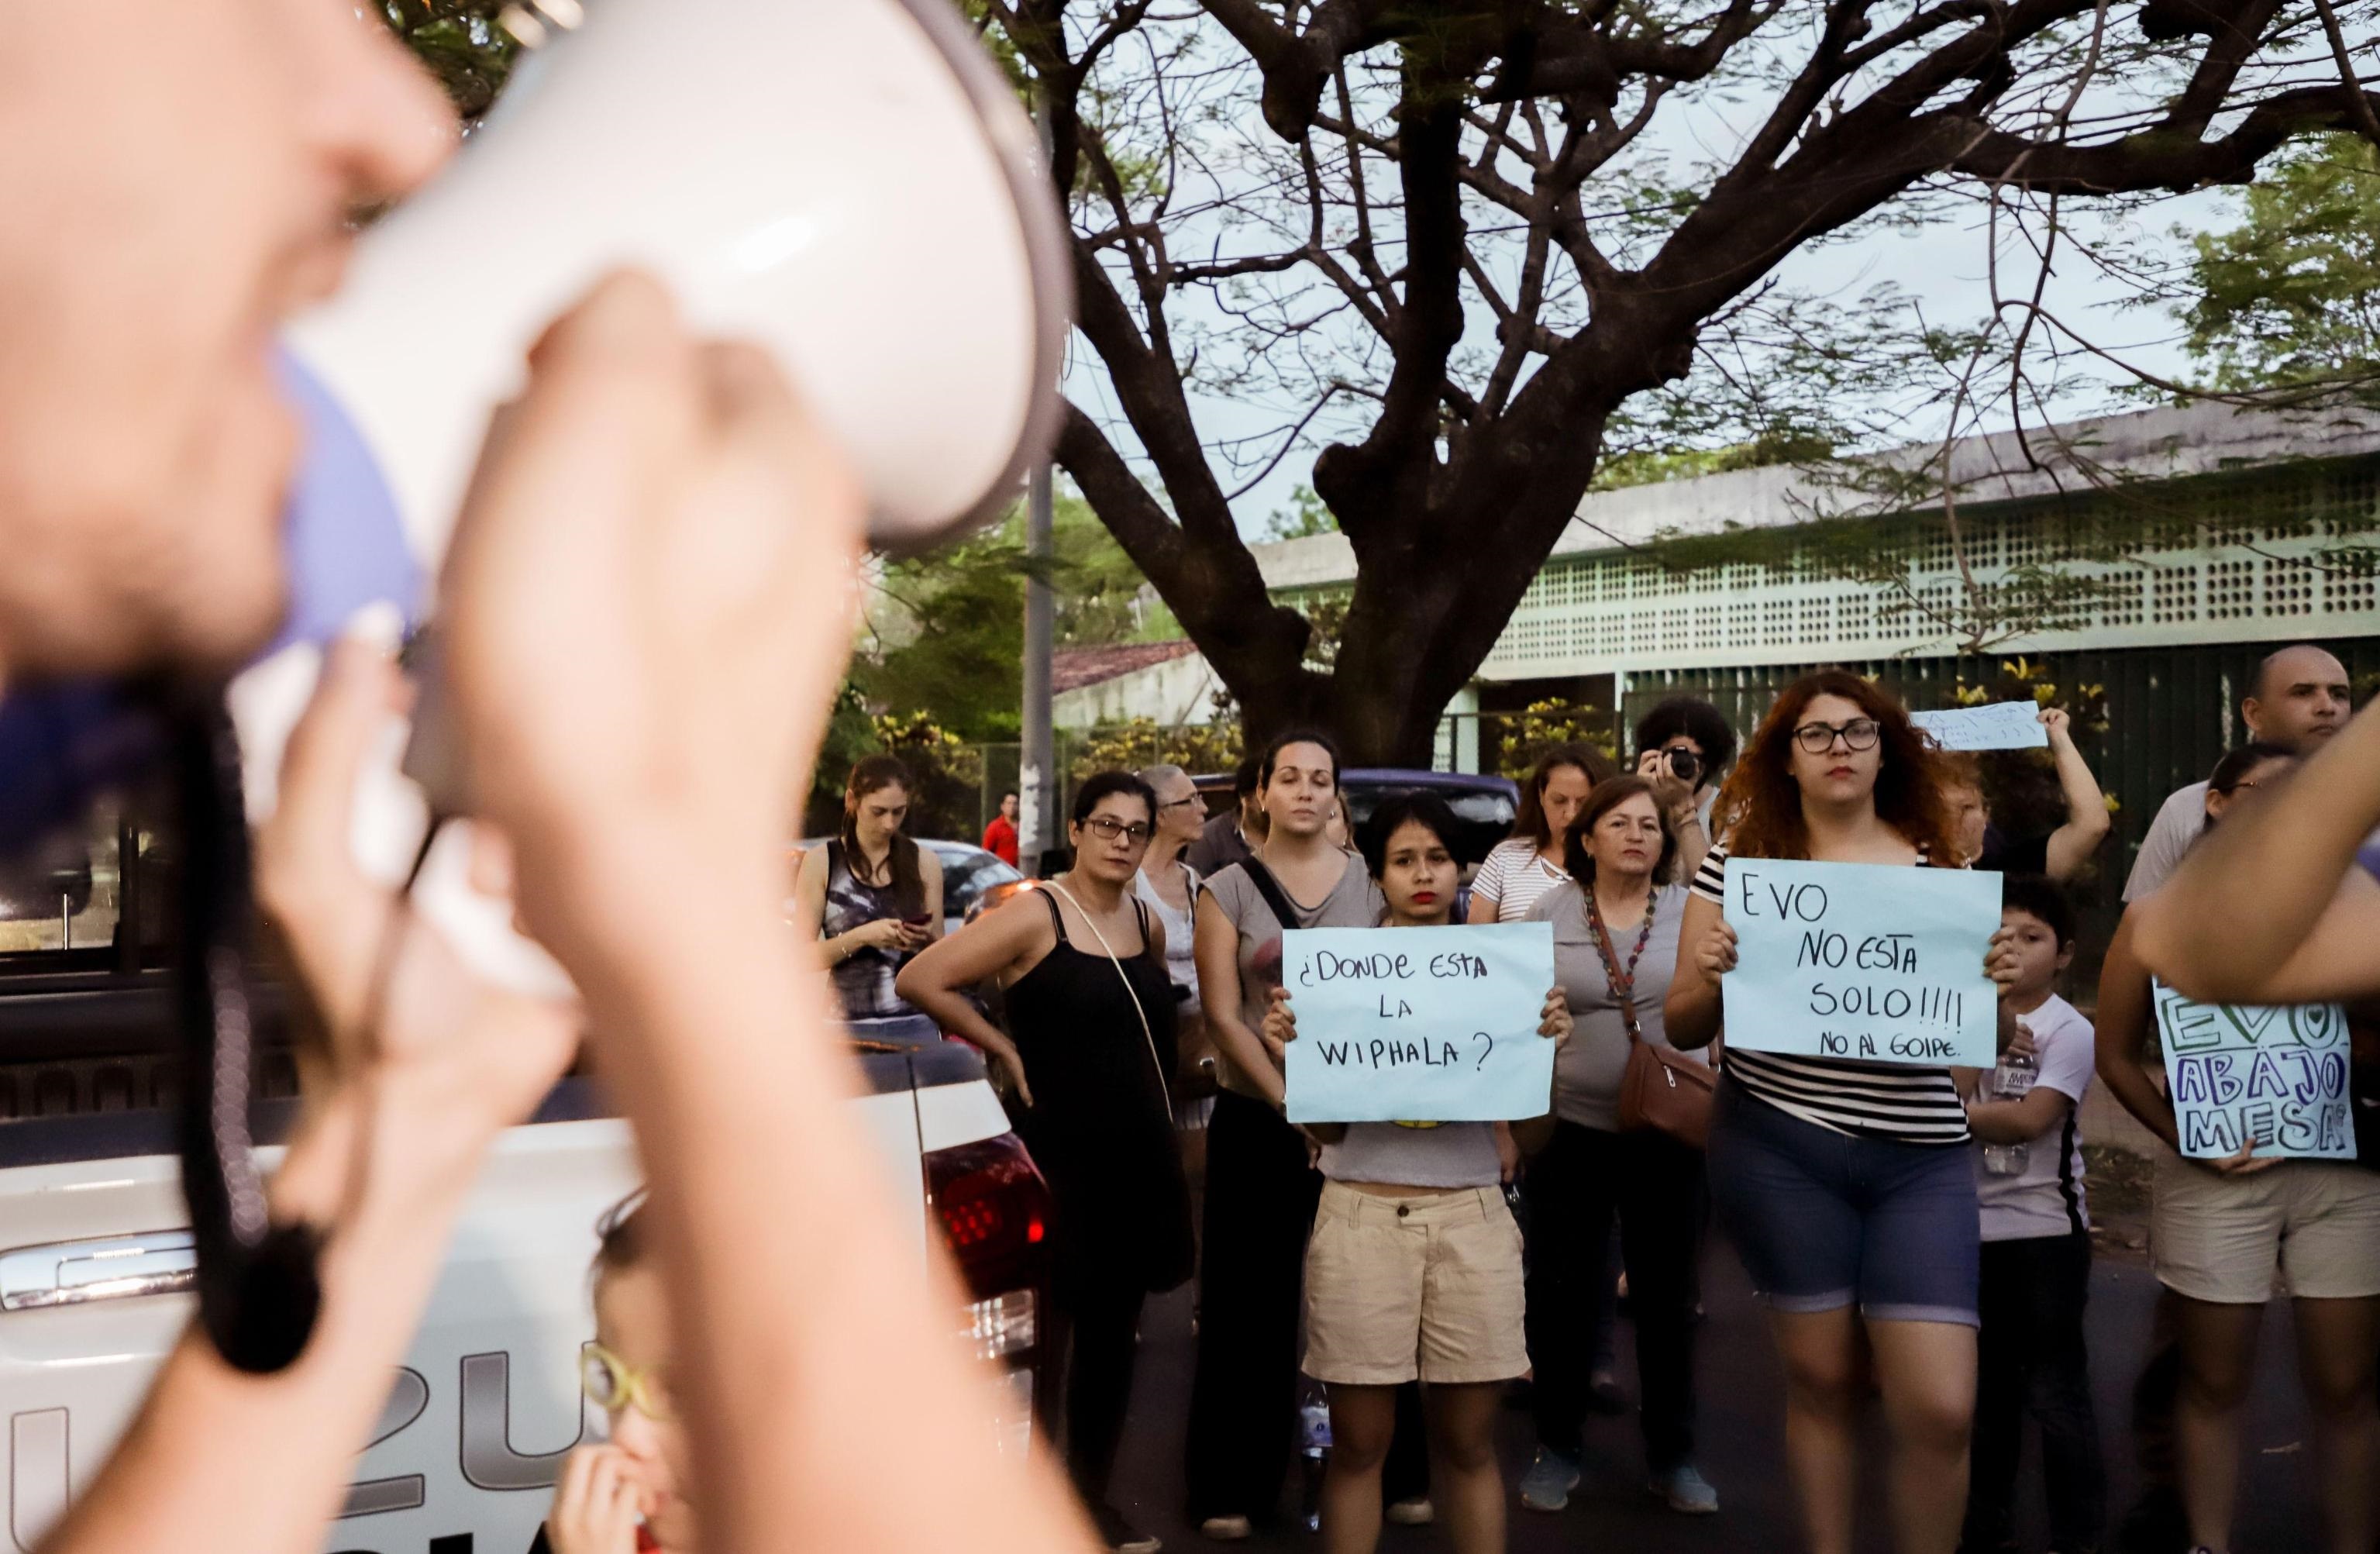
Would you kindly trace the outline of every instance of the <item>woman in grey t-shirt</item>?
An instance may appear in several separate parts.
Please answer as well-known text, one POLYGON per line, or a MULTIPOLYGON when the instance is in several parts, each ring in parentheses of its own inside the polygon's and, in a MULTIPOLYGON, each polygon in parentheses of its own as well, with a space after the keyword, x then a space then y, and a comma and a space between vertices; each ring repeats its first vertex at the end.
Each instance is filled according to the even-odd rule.
POLYGON ((1341 852, 1323 834, 1330 806, 1338 795, 1336 747, 1323 735, 1293 734, 1276 739, 1259 760, 1257 798, 1268 823, 1251 866, 1234 863, 1208 878, 1196 907, 1196 961, 1221 1087, 1209 1120, 1199 1284, 1200 1322, 1184 1464, 1191 1521, 1211 1538, 1238 1539, 1277 1505, 1294 1446, 1300 1269, 1319 1186, 1305 1138, 1282 1117, 1282 1081, 1259 1036, 1270 989, 1279 985, 1283 928, 1369 927, 1378 920, 1381 900, 1361 861, 1341 852))
POLYGON ((1677 838, 1649 781, 1633 774, 1609 779, 1590 793, 1568 838, 1568 880, 1538 900, 1529 917, 1554 925, 1556 971, 1577 1023, 1577 1036, 1557 1057, 1553 1138, 1523 1178, 1530 1212, 1529 1339, 1539 1450, 1521 1488, 1525 1504, 1558 1511, 1579 1481, 1593 1357, 1588 1342, 1613 1294, 1607 1261, 1612 1222, 1618 1220, 1633 1319, 1650 1487, 1678 1512, 1716 1512, 1717 1496, 1693 1465, 1692 1306, 1700 1224, 1701 1154, 1661 1132, 1620 1132, 1617 1105, 1632 1038, 1664 1045, 1663 1005, 1675 967, 1687 888, 1672 879, 1677 838))

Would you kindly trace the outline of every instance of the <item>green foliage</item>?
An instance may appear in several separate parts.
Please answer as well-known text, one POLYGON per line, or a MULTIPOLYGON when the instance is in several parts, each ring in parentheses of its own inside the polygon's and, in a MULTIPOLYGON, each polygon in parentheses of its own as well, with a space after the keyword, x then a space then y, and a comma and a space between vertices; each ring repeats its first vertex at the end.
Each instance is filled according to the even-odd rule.
POLYGON ((1274 510, 1268 519, 1261 538, 1267 540, 1281 541, 1339 532, 1337 521, 1327 506, 1310 486, 1300 484, 1293 487, 1290 508, 1274 510))
POLYGON ((849 674, 869 708, 905 714, 930 712, 941 725, 969 739, 1014 739, 1019 730, 1026 565, 1022 545, 997 529, 927 556, 888 565, 869 613, 874 640, 863 640, 849 674))
POLYGON ((385 21, 443 82, 460 115, 469 120, 485 113, 504 87, 519 51, 518 43, 495 20, 504 5, 484 0, 379 0, 379 9, 385 21))
POLYGON ((2196 235, 2189 275, 2194 298, 2177 311, 2188 329, 2187 347, 2218 390, 2240 392, 2328 383, 2358 388, 2365 398, 2380 402, 2380 150, 2356 135, 2339 132, 2295 147, 2246 190, 2242 224, 2228 232, 2196 235))
MULTIPOLYGON (((851 677, 868 706, 884 711, 929 714, 938 726, 969 741, 1010 741, 1020 734, 1026 590, 1035 566, 1026 554, 1024 515, 1021 508, 994 528, 926 556, 888 565, 851 677)), ((1061 486, 1053 504, 1051 559, 1045 571, 1055 595, 1053 638, 1060 648, 1178 638, 1182 635, 1170 612, 1145 598, 1146 580, 1081 497, 1061 486)))
POLYGON ((1554 698, 1533 702, 1517 714, 1481 714, 1483 744, 1494 741, 1493 753, 1483 749, 1482 756, 1498 772, 1517 782, 1526 781, 1540 758, 1558 745, 1585 744, 1616 759, 1615 735, 1609 713, 1592 706, 1573 704, 1554 698))
POLYGON ((1152 765, 1174 764, 1194 774, 1232 771, 1244 754, 1242 725, 1227 697, 1218 697, 1217 718, 1209 723, 1168 727, 1144 717, 1091 730, 1067 764, 1072 780, 1078 782, 1098 771, 1111 769, 1135 770, 1152 765))
POLYGON ((1838 450, 1832 437, 1820 431, 1779 427, 1747 441, 1715 449, 1639 447, 1599 462, 1591 490, 1609 490, 1688 479, 1746 468, 1819 462, 1832 458, 1838 450))

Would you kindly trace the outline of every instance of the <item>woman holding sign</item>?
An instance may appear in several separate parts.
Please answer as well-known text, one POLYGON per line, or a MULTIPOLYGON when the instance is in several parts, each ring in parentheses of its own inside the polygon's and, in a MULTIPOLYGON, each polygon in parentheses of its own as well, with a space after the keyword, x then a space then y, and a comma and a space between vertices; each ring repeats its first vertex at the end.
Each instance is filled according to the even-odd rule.
MULTIPOLYGON (((1812 1554, 1844 1554, 1852 1548, 1857 1491, 1859 1417, 1866 1392, 1864 1336, 1891 1440, 1889 1502, 1896 1544, 1906 1554, 1948 1554, 1958 1546, 1966 1499, 1969 1434, 1975 1396, 1979 1221, 1961 1080, 1946 1066, 1767 1051, 1760 1030, 1731 1030, 1711 1118, 1707 1165, 1715 1204, 1766 1304, 1788 1378, 1786 1448, 1812 1554)), ((1702 1046, 1721 1033, 1723 977, 1737 965, 1737 931, 1724 914, 1731 858, 1952 868, 1957 856, 1937 755, 1897 701, 1857 675, 1826 671, 1789 686, 1754 735, 1718 804, 1734 820, 1728 841, 1707 854, 1682 918, 1679 974, 1666 999, 1666 1037, 1677 1048, 1702 1046)), ((1985 970, 2005 990, 2018 970, 2004 931, 1992 936, 1985 970)), ((2003 1005, 2001 1038, 2014 1032, 2003 1005)))
MULTIPOLYGON (((2380 1402, 2375 1402, 2375 1354, 2380 1354, 2380 1177, 2351 1160, 2351 1127, 2344 1130, 2349 1159, 2289 1159, 2255 1153, 2281 1140, 2247 1136, 2225 1158, 2187 1158, 2173 1100, 2151 1080, 2141 1054, 2156 1040, 2159 1014, 2204 1030, 2209 1011, 2154 984, 2135 948, 2135 910, 2127 910, 2105 959, 2097 1011, 2097 1071, 2122 1105, 2176 1151, 2157 1161, 2151 1242, 2156 1276, 2176 1299, 2182 1379, 2174 1411, 2179 1487, 2195 1545, 2224 1549, 2236 1509, 2241 1411, 2253 1376, 2258 1328, 2277 1269, 2292 1294, 2301 1378, 2313 1420, 2319 1482, 2330 1549, 2367 1554, 2380 1536, 2380 1402)), ((2251 1114, 2276 1115, 2305 1070, 2288 1050, 2312 1047, 2301 1029, 2307 1015, 2344 1024, 2336 1005, 2301 1011, 2267 1012, 2262 1042, 2281 1049, 2267 1069, 2257 1047, 2223 1054, 2242 1106, 2216 1112, 2212 1122, 2252 1134, 2251 1114)), ((2289 751, 2259 743, 2228 754, 2211 775, 2204 805, 2210 834, 2227 807, 2252 788, 2277 782, 2296 764, 2289 751)))
MULTIPOLYGON (((1381 1529, 1381 1475, 1394 1431, 1398 1388, 1420 1380, 1431 1439, 1434 1495, 1459 1554, 1500 1554, 1505 1547, 1505 1507, 1493 1433, 1504 1382, 1525 1372, 1522 1235, 1501 1194, 1502 1164, 1492 1122, 1310 1123, 1325 1181, 1305 1263, 1307 1373, 1328 1386, 1333 1440, 1321 1500, 1325 1554, 1373 1554, 1381 1529)), ((1461 870, 1451 848, 1459 826, 1443 801, 1429 794, 1402 794, 1385 801, 1361 833, 1363 854, 1387 905, 1386 927, 1447 927, 1461 870)), ((1276 986, 1260 1033, 1269 1047, 1284 1047, 1297 1037, 1288 991, 1276 986)), ((1560 988, 1548 990, 1539 1034, 1566 1042, 1572 1026, 1560 988)))

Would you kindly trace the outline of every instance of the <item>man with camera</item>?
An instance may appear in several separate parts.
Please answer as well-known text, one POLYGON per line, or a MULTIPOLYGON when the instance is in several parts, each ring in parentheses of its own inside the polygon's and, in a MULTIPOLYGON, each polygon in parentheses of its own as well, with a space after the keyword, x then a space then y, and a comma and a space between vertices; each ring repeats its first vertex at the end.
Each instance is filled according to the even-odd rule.
MULTIPOLYGON (((42 1546, 45 1554, 290 1554, 318 1548, 434 1279, 455 1216, 491 1141, 532 1109, 587 1028, 636 1128, 684 1374, 672 1377, 701 1466, 695 1490, 705 1543, 721 1548, 1046 1550, 1090 1546, 1053 1475, 996 1458, 966 1363, 941 1334, 958 1298, 939 1263, 927 1281, 870 1191, 845 1185, 865 1147, 844 1103, 853 1086, 818 971, 783 943, 781 838, 813 760, 846 652, 863 502, 843 462, 759 352, 693 335, 650 279, 604 280, 533 351, 524 395, 497 420, 447 562, 443 691, 468 757, 486 862, 509 858, 519 919, 570 971, 583 1002, 566 1008, 485 987, 348 854, 353 792, 390 710, 407 699, 382 630, 357 631, 330 652, 317 700, 289 744, 277 817, 259 841, 258 884, 332 1059, 270 1191, 274 1219, 328 1226, 320 1320, 304 1354, 274 1376, 235 1372, 195 1329, 184 1337, 119 1450, 42 1546), (894 1437, 937 1469, 936 1494, 915 1495, 880 1443, 894 1437)), ((0 689, 92 675, 218 683, 272 637, 286 589, 279 510, 297 441, 272 354, 280 321, 336 285, 357 212, 402 197, 435 169, 457 138, 443 98, 370 12, 339 0, 91 0, 16 16, 9 87, 0 94, 0 313, 10 346, 0 371, 0 689)))
POLYGON ((1690 879, 1712 842, 1713 809, 1723 775, 1737 747, 1734 731, 1710 701, 1680 695, 1663 699, 1638 720, 1634 732, 1638 774, 1659 783, 1674 781, 1685 790, 1685 798, 1672 807, 1671 821, 1680 840, 1676 878, 1690 879))

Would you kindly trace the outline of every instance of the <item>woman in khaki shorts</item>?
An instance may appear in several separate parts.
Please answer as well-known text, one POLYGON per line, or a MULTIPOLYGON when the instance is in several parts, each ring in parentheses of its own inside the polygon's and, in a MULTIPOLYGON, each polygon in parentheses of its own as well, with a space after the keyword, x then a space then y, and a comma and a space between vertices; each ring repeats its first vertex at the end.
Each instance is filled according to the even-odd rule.
MULTIPOLYGON (((1436 1500, 1460 1554, 1499 1554, 1505 1547, 1504 1495, 1492 1435, 1503 1382, 1526 1371, 1522 1238, 1500 1191, 1515 1147, 1502 1124, 1479 1123, 1312 1124, 1325 1182, 1305 1262, 1306 1372, 1328 1386, 1333 1441, 1320 1505, 1324 1554, 1372 1554, 1381 1529, 1380 1475, 1393 1432, 1395 1389, 1417 1378, 1425 1387, 1436 1500)), ((1363 832, 1364 855, 1388 904, 1387 927, 1447 925, 1460 874, 1448 844, 1456 823, 1441 800, 1422 793, 1387 800, 1363 832)), ((1276 1053, 1296 1035, 1286 990, 1277 990, 1262 1033, 1276 1053)), ((1560 989, 1548 993, 1541 1035, 1567 1040, 1572 1022, 1560 989)))
MULTIPOLYGON (((2183 1380, 2176 1409, 2179 1478, 2193 1542, 2201 1549, 2225 1549, 2236 1506, 2240 1416, 2254 1367, 2257 1330, 2277 1269, 2292 1299, 2301 1378, 2313 1418, 2318 1488, 2325 1512, 2326 1548, 2339 1554, 2370 1554, 2380 1533, 2380 1406, 2375 1406, 2375 1356, 2380 1354, 2380 1174, 2350 1162, 2254 1158, 2254 1140, 2220 1161, 2184 1159, 2177 1150, 2157 1162, 2151 1249, 2157 1277, 2179 1298, 2183 1380)), ((2113 1094, 2169 1147, 2178 1144, 2173 1108, 2147 1076, 2139 1054, 2155 1039, 2150 976, 2132 950, 2133 925, 2129 916, 2118 930, 2106 958, 2097 1013, 2098 1071, 2113 1094)), ((2285 751, 2252 745, 2228 755, 2209 781, 2208 826, 2240 789, 2278 781, 2294 763, 2285 751)))

